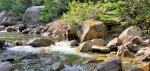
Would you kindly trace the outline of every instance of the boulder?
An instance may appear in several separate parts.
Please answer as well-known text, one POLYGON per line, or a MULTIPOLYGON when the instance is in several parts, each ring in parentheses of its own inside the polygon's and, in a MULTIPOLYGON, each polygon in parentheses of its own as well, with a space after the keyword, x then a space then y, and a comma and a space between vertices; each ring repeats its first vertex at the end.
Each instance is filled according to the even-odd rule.
POLYGON ((12 26, 17 24, 18 20, 16 17, 5 17, 1 23, 1 25, 6 26, 4 27, 12 26))
POLYGON ((0 25, 2 23, 3 19, 9 16, 9 13, 8 12, 4 10, 5 11, 0 12, 0 25))
POLYGON ((9 32, 17 32, 17 30, 14 26, 10 26, 6 28, 6 31, 9 32))
POLYGON ((122 44, 122 41, 118 38, 114 38, 113 40, 109 41, 109 42, 106 47, 110 49, 118 48, 116 47, 122 44))
POLYGON ((40 18, 40 13, 43 8, 46 8, 43 6, 33 6, 29 8, 25 11, 23 18, 23 24, 25 24, 29 27, 33 27, 38 25, 40 21, 39 16, 40 18))
POLYGON ((0 71, 13 71, 12 66, 9 62, 0 62, 0 71))
POLYGON ((92 51, 92 47, 93 45, 100 46, 104 46, 104 40, 102 39, 92 39, 94 40, 89 40, 80 44, 79 46, 80 50, 80 52, 88 52, 92 51))
POLYGON ((92 71, 124 71, 124 68, 123 67, 121 58, 119 56, 117 57, 116 57, 112 59, 102 63, 97 64, 97 67, 92 71))
POLYGON ((143 43, 143 39, 141 37, 137 36, 133 37, 135 38, 132 38, 130 42, 133 44, 137 44, 138 45, 143 43))
POLYGON ((29 34, 33 33, 33 29, 32 28, 28 28, 24 30, 23 29, 22 34, 29 34))
POLYGON ((16 42, 16 46, 24 46, 28 44, 25 42, 16 42))
POLYGON ((5 27, 4 26, 0 26, 0 31, 6 30, 5 29, 5 27))
POLYGON ((78 46, 79 42, 77 40, 73 40, 70 42, 70 46, 78 46))
POLYGON ((0 40, 0 50, 5 44, 5 40, 1 39, 0 40))
POLYGON ((92 48, 92 50, 102 52, 110 52, 110 49, 103 46, 99 46, 93 45, 92 48))
POLYGON ((128 57, 135 57, 128 49, 128 48, 122 45, 118 47, 117 55, 119 56, 128 57))
POLYGON ((18 28, 19 32, 21 32, 29 27, 25 26, 27 25, 21 24, 20 24, 18 28))
POLYGON ((137 36, 141 37, 142 33, 141 29, 139 27, 135 26, 130 26, 132 27, 129 27, 125 30, 119 35, 119 38, 122 42, 124 44, 131 41, 131 39, 137 36))
POLYGON ((90 40, 85 42, 84 42, 79 45, 79 49, 80 47, 79 51, 82 52, 91 52, 92 50, 92 45, 90 44, 90 40))
POLYGON ((144 71, 150 71, 150 63, 148 63, 143 66, 140 68, 144 71))
POLYGON ((93 39, 97 38, 101 38, 105 36, 107 32, 107 28, 105 24, 103 22, 95 20, 87 20, 83 22, 82 22, 79 26, 77 33, 78 38, 79 36, 80 42, 82 42, 93 39))
POLYGON ((144 40, 142 45, 145 46, 149 46, 150 44, 150 39, 145 39, 147 40, 144 40))
POLYGON ((55 42, 50 39, 46 38, 34 38, 33 40, 29 41, 28 45, 30 45, 34 47, 44 47, 52 45, 50 44, 55 44, 55 42))

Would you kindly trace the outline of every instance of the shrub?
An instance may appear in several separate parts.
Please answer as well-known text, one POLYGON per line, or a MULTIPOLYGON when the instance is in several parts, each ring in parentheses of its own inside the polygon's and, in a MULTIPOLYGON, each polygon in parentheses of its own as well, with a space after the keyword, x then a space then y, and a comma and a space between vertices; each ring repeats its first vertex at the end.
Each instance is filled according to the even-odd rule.
POLYGON ((60 17, 63 13, 64 12, 68 11, 67 10, 67 8, 66 8, 68 4, 69 0, 44 0, 44 5, 45 7, 41 13, 41 15, 40 19, 47 22, 53 21, 55 19, 60 17))

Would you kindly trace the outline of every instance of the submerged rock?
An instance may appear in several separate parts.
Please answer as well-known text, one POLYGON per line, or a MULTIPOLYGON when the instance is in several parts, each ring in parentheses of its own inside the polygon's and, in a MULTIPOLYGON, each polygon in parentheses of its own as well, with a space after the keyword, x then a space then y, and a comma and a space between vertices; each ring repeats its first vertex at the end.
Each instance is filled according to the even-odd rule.
POLYGON ((29 8, 25 11, 23 18, 23 24, 25 24, 29 27, 37 26, 39 24, 40 20, 40 18, 39 20, 41 10, 45 7, 43 6, 33 6, 29 8))
POLYGON ((12 65, 8 62, 0 62, 0 71, 14 71, 12 69, 12 65))
POLYGON ((82 42, 93 39, 98 38, 104 37, 105 36, 107 32, 107 28, 103 22, 101 21, 91 20, 87 20, 85 21, 82 23, 81 23, 77 32, 77 34, 80 40, 80 42, 82 42))
POLYGON ((117 57, 116 57, 112 59, 102 63, 99 63, 95 69, 95 70, 92 71, 124 71, 124 68, 123 67, 121 58, 119 56, 117 57))
POLYGON ((56 62, 56 63, 52 65, 52 67, 48 70, 51 71, 60 71, 63 67, 64 69, 64 64, 61 62, 56 62))
POLYGON ((124 44, 131 41, 131 39, 137 36, 141 36, 142 34, 142 32, 140 28, 136 26, 132 26, 128 28, 122 32, 119 36, 119 38, 122 42, 124 44))
POLYGON ((34 47, 44 47, 52 45, 50 44, 54 44, 56 43, 52 40, 47 38, 34 38, 33 40, 29 41, 28 45, 30 45, 34 47))

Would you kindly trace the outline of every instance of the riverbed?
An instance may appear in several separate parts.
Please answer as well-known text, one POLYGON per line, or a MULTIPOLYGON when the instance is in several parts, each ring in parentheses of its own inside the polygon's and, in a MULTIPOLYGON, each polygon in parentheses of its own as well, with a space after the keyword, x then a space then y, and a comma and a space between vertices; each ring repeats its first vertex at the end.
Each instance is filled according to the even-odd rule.
MULTIPOLYGON (((7 50, 2 53, 2 56, 3 54, 5 58, 10 59, 18 59, 18 61, 16 61, 12 62, 13 67, 15 71, 51 71, 52 69, 56 69, 55 67, 60 65, 58 64, 63 64, 63 68, 59 69, 59 71, 91 71, 96 67, 97 63, 87 63, 88 60, 103 60, 105 61, 112 58, 116 56, 116 52, 115 51, 111 53, 82 53, 77 51, 76 48, 71 48, 69 45, 70 42, 66 40, 58 42, 57 41, 55 45, 51 45, 47 47, 42 47, 36 48, 29 46, 15 46, 14 44, 19 41, 23 42, 27 42, 31 39, 35 38, 36 37, 41 37, 40 35, 36 35, 28 34, 26 35, 14 32, 10 33, 2 32, 0 32, 0 39, 4 39, 9 43, 13 46, 12 47, 8 47, 7 50), (20 60, 19 59, 19 58, 25 58, 20 60)), ((143 63, 136 61, 136 58, 123 58, 123 64, 126 71, 130 69, 137 68, 142 66, 146 63, 143 62, 143 63)))

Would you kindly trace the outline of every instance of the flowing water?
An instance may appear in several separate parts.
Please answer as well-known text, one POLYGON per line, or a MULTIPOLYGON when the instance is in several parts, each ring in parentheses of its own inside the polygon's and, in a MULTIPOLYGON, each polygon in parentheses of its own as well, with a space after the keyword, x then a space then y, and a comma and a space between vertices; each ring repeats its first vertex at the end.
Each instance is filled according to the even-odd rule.
MULTIPOLYGON (((100 53, 81 53, 76 51, 76 48, 71 48, 68 44, 71 42, 67 41, 62 41, 60 42, 56 42, 56 44, 51 46, 47 47, 34 48, 30 46, 15 46, 11 48, 6 48, 8 49, 1 54, 5 55, 3 56, 9 59, 14 59, 17 61, 12 62, 13 67, 15 71, 50 71, 53 69, 57 69, 57 67, 62 65, 63 63, 64 67, 60 70, 56 70, 59 71, 92 71, 92 70, 96 65, 96 63, 85 63, 89 60, 107 60, 112 58, 116 56, 116 52, 109 54, 111 53, 106 54, 100 53)), ((16 43, 18 41, 22 41, 26 42, 30 40, 28 39, 32 39, 36 37, 41 37, 38 35, 25 35, 18 33, 10 33, 0 32, 0 39, 4 39, 8 42, 12 44, 16 43)), ((133 68, 141 67, 144 63, 140 63, 138 62, 133 58, 123 58, 123 64, 126 70, 133 68)))

